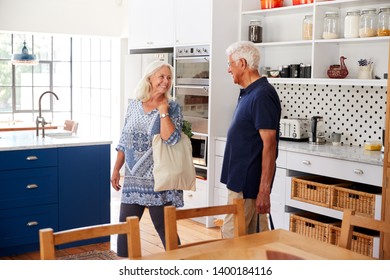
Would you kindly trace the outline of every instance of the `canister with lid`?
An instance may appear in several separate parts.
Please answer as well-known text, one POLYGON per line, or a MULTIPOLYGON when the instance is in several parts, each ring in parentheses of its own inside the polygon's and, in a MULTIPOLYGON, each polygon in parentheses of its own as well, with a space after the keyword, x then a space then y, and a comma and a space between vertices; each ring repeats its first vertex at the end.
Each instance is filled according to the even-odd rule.
POLYGON ((363 38, 364 37, 372 37, 377 36, 377 17, 376 10, 375 8, 372 8, 368 9, 363 9, 361 14, 359 28, 359 37, 363 38))
POLYGON ((334 39, 339 38, 339 16, 338 12, 326 12, 325 15, 323 22, 323 39, 334 39))
POLYGON ((253 20, 250 20, 249 28, 248 33, 248 40, 254 43, 261 43, 262 41, 262 30, 261 21, 257 19, 253 20))
POLYGON ((303 22, 302 35, 302 39, 305 40, 310 40, 312 39, 313 29, 313 16, 311 15, 305 15, 303 22))
POLYGON ((360 14, 360 10, 354 9, 352 10, 348 10, 345 17, 344 24, 344 37, 347 38, 355 38, 359 37, 359 28, 360 14))
POLYGON ((383 7, 379 9, 378 20, 377 35, 380 36, 390 36, 390 7, 383 7))

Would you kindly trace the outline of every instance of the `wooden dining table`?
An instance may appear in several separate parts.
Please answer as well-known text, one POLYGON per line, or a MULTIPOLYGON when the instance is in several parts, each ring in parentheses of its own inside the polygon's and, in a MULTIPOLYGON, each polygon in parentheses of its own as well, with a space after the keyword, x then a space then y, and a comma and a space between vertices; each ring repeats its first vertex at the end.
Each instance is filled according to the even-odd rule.
POLYGON ((138 258, 144 260, 175 260, 179 259, 188 260, 254 260, 277 259, 269 253, 282 253, 281 259, 295 259, 318 260, 369 260, 373 258, 330 244, 292 232, 281 229, 274 230, 242 236, 235 238, 218 240, 210 243, 206 243, 185 247, 170 251, 145 256, 138 258))

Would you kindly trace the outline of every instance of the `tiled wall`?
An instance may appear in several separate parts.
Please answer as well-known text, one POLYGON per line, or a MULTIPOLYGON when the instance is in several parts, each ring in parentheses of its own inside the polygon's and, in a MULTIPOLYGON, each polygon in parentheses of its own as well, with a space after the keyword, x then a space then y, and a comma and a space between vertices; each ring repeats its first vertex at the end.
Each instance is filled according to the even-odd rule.
POLYGON ((386 87, 356 86, 320 85, 292 84, 274 84, 280 98, 282 106, 282 118, 286 116, 289 118, 310 118, 315 115, 323 116, 325 127, 325 135, 329 141, 332 132, 342 132, 342 143, 346 145, 363 146, 366 141, 377 140, 382 140, 382 130, 385 126, 386 102, 386 87))

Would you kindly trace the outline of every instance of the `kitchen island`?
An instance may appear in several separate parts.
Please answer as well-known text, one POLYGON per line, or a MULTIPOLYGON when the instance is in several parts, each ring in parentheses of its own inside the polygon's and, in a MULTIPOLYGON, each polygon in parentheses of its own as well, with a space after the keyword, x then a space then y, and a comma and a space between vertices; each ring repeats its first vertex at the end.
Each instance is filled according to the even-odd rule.
MULTIPOLYGON (((64 136, 48 137, 36 136, 34 131, 21 131, 17 132, 0 132, 0 256, 22 253, 39 249, 38 233, 39 229, 50 227, 55 231, 90 225, 110 222, 110 149, 111 141, 106 139, 96 139, 73 136, 64 136)), ((90 242, 97 242, 108 241, 107 237, 90 242)), ((87 244, 83 242, 76 245, 87 244)))

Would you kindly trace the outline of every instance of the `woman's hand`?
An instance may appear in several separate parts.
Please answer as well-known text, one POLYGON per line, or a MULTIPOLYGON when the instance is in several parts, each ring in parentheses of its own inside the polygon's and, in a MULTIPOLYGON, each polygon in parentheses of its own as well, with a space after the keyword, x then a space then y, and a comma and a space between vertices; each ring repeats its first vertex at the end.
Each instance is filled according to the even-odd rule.
POLYGON ((113 188, 117 191, 119 191, 121 187, 120 183, 119 185, 120 179, 120 175, 119 171, 115 171, 114 169, 111 179, 111 184, 113 188))
POLYGON ((169 104, 167 99, 165 97, 159 104, 157 107, 158 110, 160 114, 165 113, 165 114, 168 113, 169 109, 169 104))

